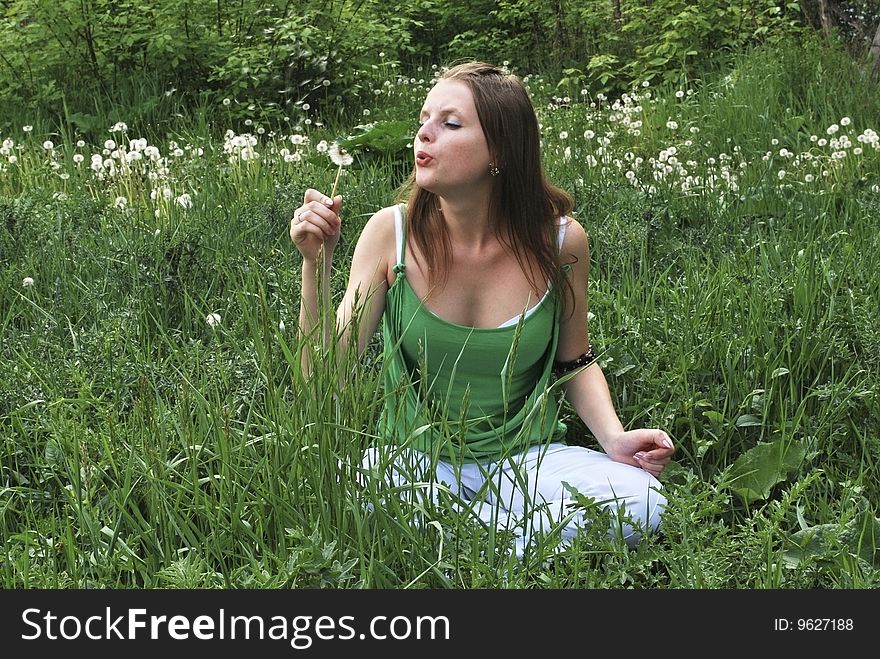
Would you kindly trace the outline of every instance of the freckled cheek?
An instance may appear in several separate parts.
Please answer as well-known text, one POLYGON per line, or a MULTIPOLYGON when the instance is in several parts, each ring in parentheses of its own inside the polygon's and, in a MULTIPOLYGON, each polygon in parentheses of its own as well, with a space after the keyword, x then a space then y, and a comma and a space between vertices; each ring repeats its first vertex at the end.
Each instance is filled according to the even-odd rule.
POLYGON ((483 159, 483 150, 468 145, 454 148, 450 150, 450 161, 457 163, 462 167, 474 166, 481 163, 483 159))

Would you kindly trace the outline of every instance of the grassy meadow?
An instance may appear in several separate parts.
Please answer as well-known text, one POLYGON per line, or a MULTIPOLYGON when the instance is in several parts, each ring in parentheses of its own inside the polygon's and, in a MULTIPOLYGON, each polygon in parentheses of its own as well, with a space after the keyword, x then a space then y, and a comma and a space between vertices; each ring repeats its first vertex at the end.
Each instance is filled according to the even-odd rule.
MULTIPOLYGON (((285 114, 232 98, 216 107, 194 106, 161 91, 149 114, 97 99, 92 123, 71 114, 61 121, 21 109, 0 118, 0 586, 4 588, 876 588, 880 583, 880 313, 880 97, 877 86, 843 55, 814 47, 744 54, 731 68, 674 86, 639 85, 622 98, 604 98, 568 78, 562 84, 521 70, 540 114, 547 174, 576 198, 575 214, 591 234, 590 329, 624 425, 665 427, 679 446, 674 462, 662 476, 669 502, 661 533, 628 550, 595 524, 564 550, 548 539, 519 562, 506 551, 512 540, 446 506, 413 506, 357 485, 353 468, 372 439, 381 402, 382 363, 378 336, 359 364, 348 364, 342 377, 321 360, 309 382, 299 372, 299 257, 287 236, 289 218, 307 186, 330 191, 337 173, 327 147, 341 141, 355 156, 338 181, 346 212, 331 285, 338 300, 358 233, 372 212, 391 203, 411 168, 410 140, 435 68, 404 75, 392 61, 365 72, 360 84, 374 89, 374 103, 341 113, 298 105, 285 114)), ((567 407, 571 442, 596 444, 567 407)))

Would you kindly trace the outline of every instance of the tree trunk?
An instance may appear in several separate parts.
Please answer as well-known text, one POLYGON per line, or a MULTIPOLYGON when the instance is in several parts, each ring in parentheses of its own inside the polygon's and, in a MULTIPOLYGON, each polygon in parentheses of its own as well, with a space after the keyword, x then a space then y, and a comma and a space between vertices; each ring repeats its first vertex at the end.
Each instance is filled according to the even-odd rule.
POLYGON ((875 33, 873 41, 869 51, 869 57, 873 62, 871 74, 871 79, 876 81, 880 76, 880 22, 875 33))
POLYGON ((619 25, 622 19, 621 0, 612 0, 613 14, 613 19, 616 25, 619 25))
POLYGON ((563 52, 567 49, 567 35, 565 34, 564 19, 564 11, 563 0, 554 0, 555 26, 554 43, 554 47, 556 51, 556 55, 561 61, 563 52))
POLYGON ((832 22, 827 0, 819 0, 819 11, 821 24, 823 33, 826 38, 831 36, 832 26, 832 22))

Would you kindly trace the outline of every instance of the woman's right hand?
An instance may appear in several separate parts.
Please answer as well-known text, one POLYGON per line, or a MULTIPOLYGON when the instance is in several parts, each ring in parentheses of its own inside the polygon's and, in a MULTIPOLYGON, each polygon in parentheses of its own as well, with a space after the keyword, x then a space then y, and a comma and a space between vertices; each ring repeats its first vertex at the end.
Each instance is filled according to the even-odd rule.
POLYGON ((330 256, 339 240, 341 229, 341 221, 338 214, 342 204, 342 196, 338 195, 332 200, 326 195, 314 189, 309 189, 305 192, 303 205, 296 209, 290 223, 290 235, 291 239, 303 257, 304 261, 316 261, 323 245, 325 255, 330 256))

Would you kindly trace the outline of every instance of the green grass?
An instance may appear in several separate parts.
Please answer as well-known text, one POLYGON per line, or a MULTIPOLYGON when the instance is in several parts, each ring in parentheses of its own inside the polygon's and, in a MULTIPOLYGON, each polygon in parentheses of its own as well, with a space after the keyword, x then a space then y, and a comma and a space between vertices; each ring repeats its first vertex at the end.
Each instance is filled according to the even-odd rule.
MULTIPOLYGON (((106 131, 126 114, 96 102, 96 126, 88 134, 47 117, 7 116, 0 175, 0 583, 4 588, 130 587, 547 588, 875 588, 878 584, 880 421, 878 300, 880 296, 880 153, 870 135, 880 128, 878 92, 841 58, 809 48, 802 52, 770 51, 742 56, 735 68, 696 82, 690 90, 640 88, 618 106, 591 96, 553 101, 554 81, 528 78, 543 124, 547 172, 576 196, 576 214, 592 236, 590 327, 624 425, 665 427, 680 448, 663 478, 669 503, 661 532, 631 550, 610 540, 597 522, 564 551, 548 540, 520 563, 505 554, 510 538, 474 524, 447 503, 414 506, 357 483, 355 469, 375 430, 382 397, 378 338, 342 379, 321 360, 310 382, 299 373, 298 256, 287 236, 288 221, 306 186, 329 189, 336 171, 317 144, 346 136, 365 121, 410 121, 428 85, 373 80, 380 92, 370 116, 272 123, 255 113, 251 125, 201 106, 170 122, 133 123, 123 134, 106 131), (143 156, 101 178, 88 166, 108 138, 143 156), (254 134, 259 158, 241 159, 243 132, 254 134), (168 161, 155 161, 127 140, 142 137, 168 161)), ((365 140, 339 186, 345 200, 344 235, 336 256, 333 289, 339 299, 356 236, 371 213, 391 202, 410 165, 390 134, 365 140)), ((594 445, 591 437, 566 407, 571 441, 594 445)), ((164 102, 141 104, 156 115, 164 102)))

